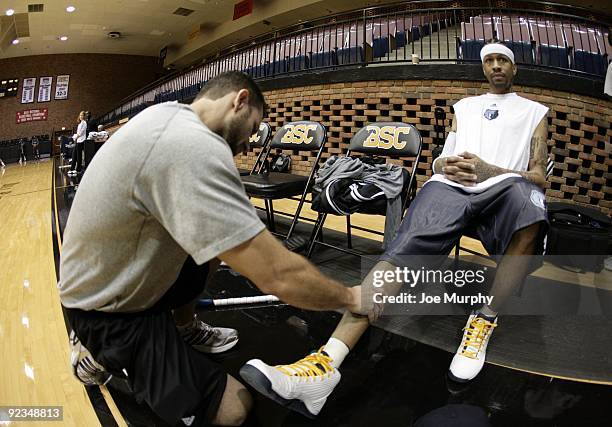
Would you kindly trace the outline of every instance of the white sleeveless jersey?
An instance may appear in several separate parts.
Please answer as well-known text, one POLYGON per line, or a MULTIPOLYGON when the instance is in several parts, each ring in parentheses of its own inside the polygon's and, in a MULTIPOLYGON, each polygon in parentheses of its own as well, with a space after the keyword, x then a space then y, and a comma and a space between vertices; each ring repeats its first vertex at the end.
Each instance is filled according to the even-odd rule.
MULTIPOLYGON (((491 94, 465 98, 454 104, 455 118, 457 124, 456 141, 454 149, 446 146, 442 156, 457 155, 465 151, 475 154, 487 163, 506 169, 518 171, 527 171, 529 162, 531 139, 536 128, 542 119, 548 113, 548 108, 541 104, 519 96, 515 92, 501 95, 491 94)), ((428 182, 433 181, 443 182, 449 185, 460 187, 469 192, 481 192, 506 178, 520 176, 515 173, 508 173, 493 177, 472 187, 467 187, 449 180, 441 174, 434 174, 428 182)))

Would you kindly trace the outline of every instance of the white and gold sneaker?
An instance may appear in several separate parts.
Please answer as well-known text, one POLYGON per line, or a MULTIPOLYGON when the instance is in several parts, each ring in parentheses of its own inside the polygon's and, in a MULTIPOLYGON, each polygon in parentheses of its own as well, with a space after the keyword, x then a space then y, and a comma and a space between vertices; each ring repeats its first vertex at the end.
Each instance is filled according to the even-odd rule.
POLYGON ((488 343, 494 329, 497 325, 497 317, 490 320, 479 314, 472 313, 469 317, 465 327, 462 341, 451 363, 449 370, 449 376, 452 380, 460 382, 466 382, 471 380, 476 377, 481 370, 484 364, 488 343))
POLYGON ((285 365, 270 366, 258 359, 249 360, 240 370, 240 374, 243 379, 260 393, 282 405, 307 417, 312 418, 319 414, 327 399, 341 379, 340 372, 331 365, 332 359, 321 349, 317 352, 309 355, 293 364, 285 365))

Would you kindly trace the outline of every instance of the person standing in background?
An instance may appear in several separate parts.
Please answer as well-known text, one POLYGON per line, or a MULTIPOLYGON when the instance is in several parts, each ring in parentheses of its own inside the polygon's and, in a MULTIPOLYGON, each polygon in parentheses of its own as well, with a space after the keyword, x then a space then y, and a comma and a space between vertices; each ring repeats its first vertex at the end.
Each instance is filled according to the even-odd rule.
POLYGON ((39 142, 37 137, 35 136, 33 136, 31 142, 32 146, 33 156, 34 160, 40 160, 39 146, 39 142))
POLYGON ((68 173, 68 175, 77 175, 77 173, 81 171, 82 166, 82 162, 84 143, 87 133, 87 123, 85 119, 86 115, 85 111, 80 111, 78 118, 78 123, 77 132, 73 136, 73 140, 75 141, 75 145, 71 161, 71 169, 68 173))
POLYGON ((21 138, 19 142, 20 157, 19 160, 20 165, 26 165, 26 161, 27 161, 25 153, 25 148, 26 142, 24 138, 21 138))

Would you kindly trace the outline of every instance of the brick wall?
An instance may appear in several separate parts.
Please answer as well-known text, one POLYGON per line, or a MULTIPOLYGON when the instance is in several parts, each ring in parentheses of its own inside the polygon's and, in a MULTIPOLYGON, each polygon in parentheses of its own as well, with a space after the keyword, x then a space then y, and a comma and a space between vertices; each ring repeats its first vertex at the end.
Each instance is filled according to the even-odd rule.
POLYGON ((94 116, 101 115, 117 105, 120 100, 154 80, 158 70, 155 57, 123 55, 89 54, 63 54, 30 56, 0 60, 0 79, 19 78, 20 82, 17 98, 0 98, 0 140, 11 139, 49 133, 62 127, 71 128, 75 126, 78 113, 82 110, 89 110, 94 116), (21 104, 21 95, 23 78, 36 77, 35 102, 38 94, 38 77, 53 76, 51 102, 39 103, 21 104), (15 115, 18 110, 48 108, 48 121, 15 124, 15 115), (57 75, 70 74, 69 96, 67 100, 53 100, 57 75))
MULTIPOLYGON (((431 176, 431 167, 435 120, 433 110, 438 105, 447 112, 446 127, 448 132, 452 118, 451 106, 463 97, 481 94, 487 92, 488 84, 479 82, 439 80, 403 80, 399 81, 377 81, 329 84, 274 90, 265 93, 269 108, 267 120, 274 130, 286 123, 298 120, 312 120, 321 122, 328 129, 328 142, 324 158, 345 152, 352 135, 368 122, 381 121, 399 121, 415 125, 424 138, 423 156, 417 168, 419 187, 431 176)), ((516 93, 549 106, 549 150, 555 161, 555 173, 547 182, 546 196, 550 200, 560 200, 597 207, 609 215, 612 209, 612 102, 563 92, 523 86, 515 86, 516 93)), ((284 151, 292 156, 292 172, 300 174, 307 174, 315 154, 297 151, 284 151)), ((237 157, 238 167, 251 169, 259 151, 255 148, 253 152, 237 157)), ((395 158, 392 162, 409 168, 413 166, 409 160, 395 158)))

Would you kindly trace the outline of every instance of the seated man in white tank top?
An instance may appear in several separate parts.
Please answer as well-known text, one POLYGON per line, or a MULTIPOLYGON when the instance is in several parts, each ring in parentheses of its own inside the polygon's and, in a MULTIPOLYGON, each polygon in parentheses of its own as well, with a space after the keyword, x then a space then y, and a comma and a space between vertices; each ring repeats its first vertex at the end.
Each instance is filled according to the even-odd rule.
MULTIPOLYGON (((464 329, 463 338, 449 369, 449 376, 456 381, 468 381, 474 378, 483 367, 487 345, 498 320, 497 314, 507 298, 516 292, 528 273, 530 266, 530 256, 513 256, 538 254, 547 224, 547 217, 543 190, 546 178, 547 151, 547 107, 519 96, 510 89, 517 70, 512 51, 495 39, 481 50, 483 72, 489 83, 489 92, 483 95, 465 98, 454 104, 455 119, 441 156, 433 163, 434 175, 425 184, 414 199, 397 235, 378 263, 362 283, 362 292, 372 288, 377 273, 395 271, 396 266, 418 265, 420 255, 446 258, 465 231, 475 230, 489 254, 499 256, 497 272, 490 291, 482 306, 471 313, 464 329)), ((251 360, 240 370, 244 379, 267 396, 307 416, 316 416, 340 379, 339 366, 373 320, 346 312, 328 342, 320 350, 294 364, 272 367, 259 360, 251 360), (305 377, 312 377, 313 381, 303 381, 305 377)))

